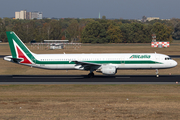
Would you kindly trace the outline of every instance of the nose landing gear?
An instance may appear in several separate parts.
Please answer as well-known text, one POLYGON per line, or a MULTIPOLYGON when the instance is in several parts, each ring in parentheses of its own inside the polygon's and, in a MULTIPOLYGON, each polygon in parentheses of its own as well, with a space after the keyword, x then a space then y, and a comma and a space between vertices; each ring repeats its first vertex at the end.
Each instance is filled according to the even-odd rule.
POLYGON ((159 77, 159 73, 157 68, 156 70, 156 75, 157 79, 159 77))

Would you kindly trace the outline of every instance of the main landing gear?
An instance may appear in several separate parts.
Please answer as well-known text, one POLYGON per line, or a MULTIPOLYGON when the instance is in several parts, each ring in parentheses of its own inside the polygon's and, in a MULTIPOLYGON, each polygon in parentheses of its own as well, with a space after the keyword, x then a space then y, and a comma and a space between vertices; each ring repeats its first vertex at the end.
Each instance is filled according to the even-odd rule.
POLYGON ((88 75, 89 78, 93 78, 94 77, 94 73, 92 72, 95 70, 92 66, 90 69, 90 73, 88 75))
POLYGON ((94 73, 92 72, 88 74, 88 76, 89 78, 93 78, 94 77, 94 73))
POLYGON ((156 75, 157 79, 159 77, 159 73, 157 68, 156 70, 156 75))

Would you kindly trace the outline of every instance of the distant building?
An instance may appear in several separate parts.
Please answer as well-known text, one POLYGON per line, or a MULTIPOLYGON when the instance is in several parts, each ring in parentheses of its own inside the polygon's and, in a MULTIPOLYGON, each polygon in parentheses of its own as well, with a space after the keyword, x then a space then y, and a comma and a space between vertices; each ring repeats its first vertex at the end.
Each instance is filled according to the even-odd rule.
POLYGON ((147 17, 147 21, 157 20, 161 19, 158 17, 147 17))
POLYGON ((42 13, 36 11, 31 13, 32 17, 31 15, 32 18, 30 19, 42 19, 43 18, 42 13))
POLYGON ((40 13, 39 12, 38 19, 43 19, 43 15, 44 14, 40 13))
POLYGON ((147 17, 145 15, 144 17, 143 15, 142 20, 143 23, 147 21, 147 17))
POLYGON ((15 19, 26 19, 26 12, 27 11, 23 10, 19 12, 15 12, 15 19))
POLYGON ((32 12, 31 14, 33 15, 31 16, 33 20, 34 19, 36 18, 37 20, 38 16, 37 12, 32 12))
POLYGON ((170 21, 172 19, 162 19, 160 20, 165 20, 170 21))
POLYGON ((15 19, 20 19, 20 12, 15 12, 15 19))
POLYGON ((19 12, 15 12, 15 19, 42 19, 43 17, 42 13, 38 12, 28 12, 25 10, 23 10, 19 12))
POLYGON ((31 12, 27 12, 26 15, 26 19, 32 19, 32 13, 31 12))
POLYGON ((26 19, 26 11, 24 10, 22 11, 20 11, 20 19, 26 19))

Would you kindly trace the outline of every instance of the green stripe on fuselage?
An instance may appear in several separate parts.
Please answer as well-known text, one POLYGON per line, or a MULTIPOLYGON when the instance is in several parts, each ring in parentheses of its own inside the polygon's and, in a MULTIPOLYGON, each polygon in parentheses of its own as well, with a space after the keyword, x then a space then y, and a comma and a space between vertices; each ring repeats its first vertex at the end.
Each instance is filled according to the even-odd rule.
MULTIPOLYGON (((162 64, 162 63, 154 61, 134 61, 130 60, 132 61, 81 61, 84 62, 90 63, 103 64, 162 64)), ((66 61, 37 61, 34 63, 39 64, 75 64, 75 63, 71 61, 72 62, 66 61)))

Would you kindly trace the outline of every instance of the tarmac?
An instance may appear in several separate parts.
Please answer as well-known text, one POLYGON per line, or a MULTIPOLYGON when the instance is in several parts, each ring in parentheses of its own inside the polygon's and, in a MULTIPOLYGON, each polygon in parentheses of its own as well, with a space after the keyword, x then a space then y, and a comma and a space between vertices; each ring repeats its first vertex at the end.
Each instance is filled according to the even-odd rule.
POLYGON ((88 78, 88 76, 86 75, 1 75, 0 78, 0 82, 1 86, 3 84, 180 84, 178 83, 180 80, 180 75, 160 75, 157 79, 156 75, 119 75, 109 76, 101 75, 97 75, 93 78, 88 78))

